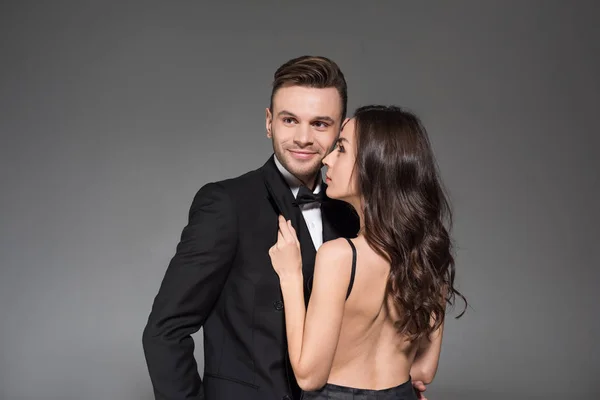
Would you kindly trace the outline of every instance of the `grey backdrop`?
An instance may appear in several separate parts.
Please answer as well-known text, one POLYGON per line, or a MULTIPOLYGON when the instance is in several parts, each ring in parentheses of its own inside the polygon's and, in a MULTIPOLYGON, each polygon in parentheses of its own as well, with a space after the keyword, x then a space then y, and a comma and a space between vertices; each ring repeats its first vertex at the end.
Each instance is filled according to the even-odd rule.
POLYGON ((151 387, 141 347, 141 334, 153 300, 186 218, 194 193, 206 182, 232 177, 262 165, 272 151, 263 127, 273 71, 287 59, 304 54, 323 54, 339 62, 349 82, 350 110, 365 103, 392 103, 407 106, 421 115, 429 130, 455 210, 458 284, 473 306, 463 319, 448 321, 438 376, 430 388, 430 400, 469 399, 600 398, 600 353, 598 231, 598 111, 600 103, 600 49, 599 4, 593 1, 544 1, 296 2, 230 3, 209 7, 200 2, 178 2, 4 1, 0 7, 0 133, 0 207, 0 399, 151 399, 151 387))

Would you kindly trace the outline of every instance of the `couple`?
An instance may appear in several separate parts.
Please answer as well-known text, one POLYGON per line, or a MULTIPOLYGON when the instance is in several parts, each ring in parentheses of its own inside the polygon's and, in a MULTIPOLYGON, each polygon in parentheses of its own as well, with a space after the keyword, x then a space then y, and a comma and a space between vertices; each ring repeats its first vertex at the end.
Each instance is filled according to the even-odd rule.
POLYGON ((343 74, 335 63, 324 57, 303 56, 289 61, 276 70, 266 121, 267 136, 272 139, 274 154, 263 167, 236 178, 208 184, 200 189, 192 202, 188 221, 153 304, 143 336, 143 346, 156 399, 256 400, 341 399, 424 399, 422 392, 435 375, 439 358, 446 303, 454 299, 454 263, 445 218, 450 216, 427 135, 417 116, 396 107, 370 106, 359 108, 351 119, 346 119, 347 89, 343 74), (200 379, 194 354, 193 333, 204 327, 204 378, 200 379), (327 182, 322 182, 320 168, 327 165, 327 182))

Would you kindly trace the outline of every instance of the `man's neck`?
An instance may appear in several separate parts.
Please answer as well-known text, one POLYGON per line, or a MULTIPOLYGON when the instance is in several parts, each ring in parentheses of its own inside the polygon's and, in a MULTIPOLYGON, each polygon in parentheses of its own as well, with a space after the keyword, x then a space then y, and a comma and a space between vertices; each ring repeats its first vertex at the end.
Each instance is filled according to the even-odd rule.
POLYGON ((283 165, 279 160, 275 154, 274 156, 274 160, 277 167, 284 177, 289 186, 293 189, 299 187, 303 185, 310 189, 313 193, 318 188, 318 192, 321 188, 320 170, 317 171, 312 177, 308 178, 301 178, 296 176, 286 169, 283 165))
POLYGON ((314 191, 316 186, 317 179, 318 173, 317 175, 313 175, 311 178, 305 179, 304 180, 300 179, 304 185, 312 191, 314 191))

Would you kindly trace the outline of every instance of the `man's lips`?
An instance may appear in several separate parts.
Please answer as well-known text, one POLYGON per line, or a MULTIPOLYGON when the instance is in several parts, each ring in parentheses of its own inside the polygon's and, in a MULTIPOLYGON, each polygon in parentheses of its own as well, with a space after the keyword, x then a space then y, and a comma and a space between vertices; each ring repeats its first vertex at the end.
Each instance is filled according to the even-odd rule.
POLYGON ((294 157, 301 160, 304 160, 312 158, 312 157, 318 153, 314 152, 304 151, 296 150, 288 150, 292 155, 294 157))

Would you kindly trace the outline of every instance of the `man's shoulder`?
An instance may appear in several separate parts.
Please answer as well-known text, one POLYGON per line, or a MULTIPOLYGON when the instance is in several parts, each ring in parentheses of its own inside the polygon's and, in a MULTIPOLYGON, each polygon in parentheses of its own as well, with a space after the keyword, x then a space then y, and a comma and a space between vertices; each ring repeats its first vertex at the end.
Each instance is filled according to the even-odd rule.
POLYGON ((220 186, 226 190, 233 191, 244 190, 248 190, 248 186, 255 186, 258 184, 262 183, 262 179, 261 168, 256 169, 252 170, 235 177, 224 179, 213 183, 220 186))
POLYGON ((254 170, 249 171, 238 176, 224 179, 217 181, 213 181, 206 183, 200 187, 199 192, 220 192, 229 196, 233 199, 239 198, 240 196, 252 193, 261 188, 261 184, 263 181, 261 167, 254 170))

